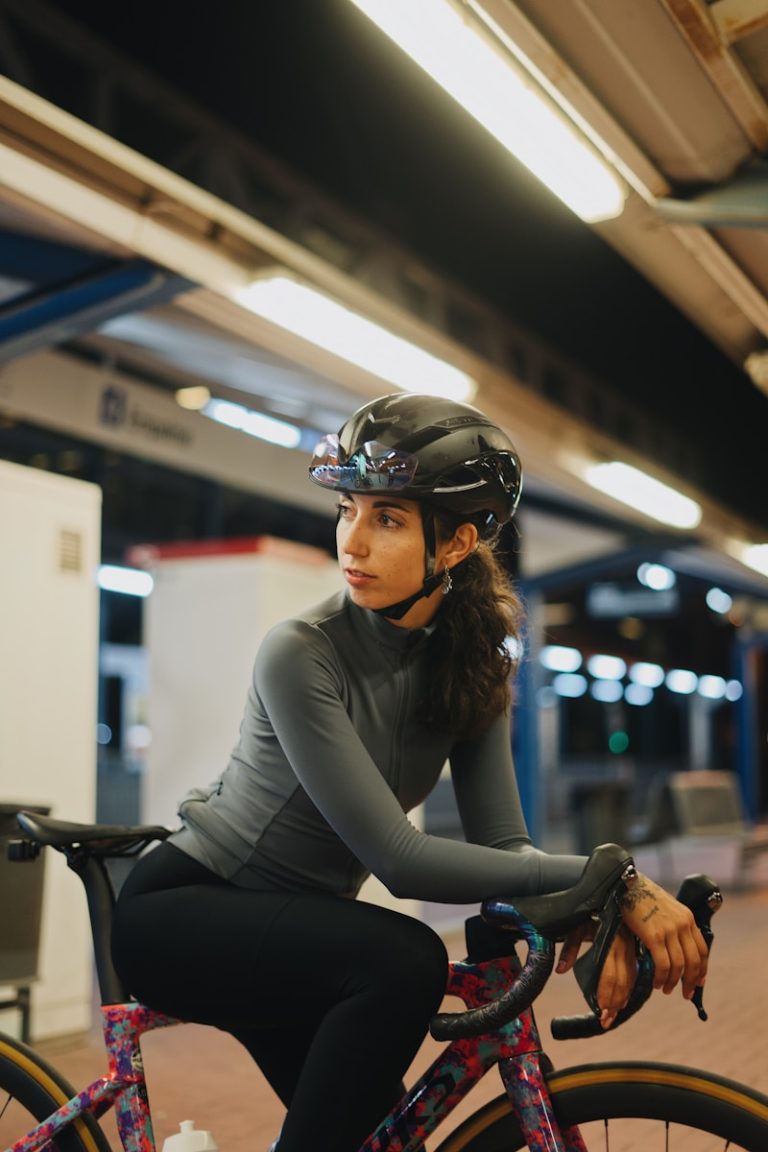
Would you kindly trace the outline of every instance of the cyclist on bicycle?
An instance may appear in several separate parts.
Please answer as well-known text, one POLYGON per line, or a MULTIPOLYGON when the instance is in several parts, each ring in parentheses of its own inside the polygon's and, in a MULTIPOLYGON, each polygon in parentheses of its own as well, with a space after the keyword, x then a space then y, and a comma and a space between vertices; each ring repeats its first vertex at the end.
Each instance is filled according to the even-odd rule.
MULTIPOLYGON (((446 985, 447 957, 441 939, 423 922, 353 898, 370 872, 396 895, 457 904, 558 890, 575 884, 586 862, 582 857, 544 854, 529 842, 516 788, 509 738, 509 682, 513 661, 505 641, 520 634, 520 605, 494 553, 495 534, 514 514, 522 485, 519 459, 507 435, 473 407, 426 396, 397 394, 366 404, 317 448, 309 470, 312 481, 338 493, 337 549, 347 589, 269 632, 258 653, 237 744, 225 770, 209 788, 192 790, 180 804, 181 829, 138 863, 119 898, 113 937, 115 967, 134 995, 157 1010, 229 1030, 246 1046, 287 1108, 279 1152, 309 1152, 322 1115, 325 1152, 354 1152, 401 1092, 400 1082, 438 1009, 446 985), (406 818, 434 786, 447 759, 467 842, 424 834, 406 818), (336 1091, 344 1067, 344 1106, 328 1117, 336 1091)), ((632 933, 651 949, 659 986, 669 993, 680 981, 688 998, 706 973, 706 947, 689 911, 645 878, 639 878, 624 909, 625 927, 616 938, 598 993, 606 1027, 626 1001, 636 971, 632 933)), ((569 970, 579 950, 577 937, 566 941, 558 969, 569 970)))

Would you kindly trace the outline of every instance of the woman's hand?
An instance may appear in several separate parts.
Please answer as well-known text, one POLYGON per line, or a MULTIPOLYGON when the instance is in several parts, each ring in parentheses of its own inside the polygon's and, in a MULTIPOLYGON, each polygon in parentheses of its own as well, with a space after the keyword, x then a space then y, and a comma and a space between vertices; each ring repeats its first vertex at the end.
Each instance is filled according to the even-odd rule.
MULTIPOLYGON (((609 949, 597 989, 597 999, 601 1012, 601 1025, 608 1029, 629 999, 637 974, 636 937, 645 945, 654 962, 654 987, 669 995, 681 980, 683 996, 690 1000, 696 987, 704 984, 708 955, 706 944, 689 909, 645 876, 639 872, 620 900, 623 921, 609 949)), ((582 942, 593 939, 596 925, 592 923, 575 930, 564 941, 557 964, 557 973, 568 972, 576 962, 582 942)))
MULTIPOLYGON (((605 960, 597 990, 597 1001, 601 1010, 600 1023, 604 1029, 611 1028, 619 1011, 626 1006, 635 982, 637 971, 637 962, 635 938, 627 927, 622 924, 616 933, 605 960)), ((564 941, 557 964, 557 973, 564 973, 572 968, 578 956, 581 944, 594 936, 595 924, 588 924, 571 933, 564 941)))
POLYGON ((707 969, 708 955, 706 944, 690 910, 644 875, 638 873, 620 899, 624 924, 648 949, 655 966, 654 987, 669 995, 681 980, 683 996, 690 1000, 696 987, 704 983, 707 969))

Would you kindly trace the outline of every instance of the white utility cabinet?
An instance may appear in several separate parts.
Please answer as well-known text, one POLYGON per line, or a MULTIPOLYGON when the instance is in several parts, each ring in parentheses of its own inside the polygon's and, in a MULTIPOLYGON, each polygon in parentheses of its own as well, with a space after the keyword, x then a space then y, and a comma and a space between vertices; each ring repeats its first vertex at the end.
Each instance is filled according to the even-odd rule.
MULTIPOLYGON (((101 490, 93 484, 0 461, 0 803, 49 806, 54 817, 89 822, 95 817, 99 612, 99 596, 96 575, 100 554, 101 490)), ((93 963, 84 889, 58 852, 46 849, 39 980, 33 989, 32 1038, 64 1034, 91 1027, 93 963)), ((5 1013, 1 1026, 13 1031, 12 1012, 5 1013)), ((8 869, 9 883, 16 873, 8 869)))

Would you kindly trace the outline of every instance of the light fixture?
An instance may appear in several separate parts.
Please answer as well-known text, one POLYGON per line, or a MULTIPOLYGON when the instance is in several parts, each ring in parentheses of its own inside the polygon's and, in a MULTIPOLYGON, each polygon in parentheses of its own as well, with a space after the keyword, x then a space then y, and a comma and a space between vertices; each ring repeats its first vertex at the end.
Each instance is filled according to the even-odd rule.
POLYGON ((639 582, 653 591, 665 591, 674 587, 676 583, 676 573, 671 569, 663 564, 645 562, 639 565, 636 574, 639 582))
POLYGON ((666 687, 671 691, 679 694, 688 695, 692 693, 696 690, 698 682, 698 678, 696 674, 689 670, 683 669, 671 669, 666 676, 666 687))
POLYGON ((359 8, 385 33, 576 214, 589 223, 618 216, 623 210, 627 190, 614 170, 570 120, 550 99, 522 65, 527 62, 518 50, 512 58, 509 47, 502 53, 503 35, 486 13, 480 13, 488 29, 497 36, 496 44, 448 0, 352 0, 359 8))
POLYGON ((768 393, 768 350, 763 349, 749 354, 746 358, 743 366, 746 372, 754 384, 764 392, 768 393))
POLYGON ((286 275, 262 277, 233 292, 234 299, 248 310, 382 379, 388 383, 406 391, 424 393, 460 401, 470 401, 476 390, 476 382, 466 373, 355 312, 325 294, 286 275))
POLYGON ((589 657, 587 664, 587 669, 590 674, 597 679, 612 680, 621 680, 626 672, 626 663, 622 658, 611 655, 601 654, 595 654, 589 657))
POLYGON ((731 702, 735 702, 741 698, 743 694, 743 688, 741 682, 735 679, 727 680, 725 695, 726 699, 731 702))
POLYGON ((664 670, 660 665, 653 663, 640 661, 633 664, 629 670, 629 679, 639 686, 651 689, 659 687, 664 682, 665 676, 664 670))
POLYGON ((302 437, 300 429, 286 422, 253 410, 248 409, 244 406, 233 402, 213 399, 203 408, 203 414, 219 423, 244 432, 270 443, 289 448, 295 448, 299 446, 302 437))
POLYGON ((745 564, 764 575, 768 576, 768 543, 762 544, 754 544, 745 546, 742 553, 742 559, 745 564))
MULTIPOLYGON (((701 508, 696 502, 638 469, 619 461, 588 465, 584 470, 584 478, 591 486, 609 496, 661 522, 675 527, 692 529, 701 522, 701 508)), ((768 566, 768 554, 765 561, 768 566)))
POLYGON ((653 699, 654 694, 652 688, 648 685, 637 682, 633 682, 626 686, 624 693, 624 698, 627 703, 633 706, 640 707, 649 705, 653 699))
POLYGON ((141 597, 146 597, 153 591, 154 583, 152 575, 148 572, 138 569, 112 565, 101 565, 97 572, 97 583, 102 590, 141 597))
POLYGON ((587 690, 587 679, 583 675, 576 673, 559 673, 553 680, 552 687, 558 696, 569 698, 578 698, 584 695, 587 690))
POLYGON ((614 703, 622 698, 624 691, 622 684, 619 680, 599 679, 592 682, 590 689, 590 693, 594 699, 604 703, 614 703))
POLYGON ((707 674, 700 677, 697 687, 698 694, 707 699, 717 700, 725 697, 727 685, 723 677, 716 675, 707 674))
POLYGON ((542 666, 552 671, 570 673, 577 671, 582 662, 582 655, 577 649, 558 645, 547 645, 542 648, 539 657, 542 666))
POLYGON ((175 398, 178 405, 187 410, 198 411, 204 408, 211 398, 210 390, 205 385, 194 385, 177 389, 175 393, 175 398))
POLYGON ((708 607, 715 613, 723 615, 729 612, 733 605, 733 599, 728 593, 718 587, 712 587, 707 591, 705 599, 708 607))

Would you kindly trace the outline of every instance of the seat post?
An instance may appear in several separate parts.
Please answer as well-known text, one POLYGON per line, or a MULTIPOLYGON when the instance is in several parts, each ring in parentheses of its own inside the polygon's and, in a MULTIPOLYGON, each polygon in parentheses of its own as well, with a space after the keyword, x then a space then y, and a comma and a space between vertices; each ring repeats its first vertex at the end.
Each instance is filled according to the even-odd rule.
POLYGON ((64 850, 69 866, 81 879, 85 888, 90 920, 101 1005, 123 1003, 129 999, 125 989, 114 968, 111 957, 111 929, 116 895, 105 861, 89 852, 87 846, 64 850))

